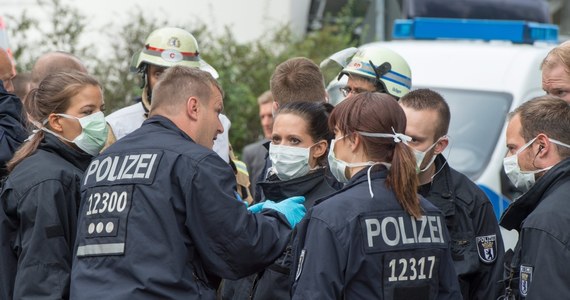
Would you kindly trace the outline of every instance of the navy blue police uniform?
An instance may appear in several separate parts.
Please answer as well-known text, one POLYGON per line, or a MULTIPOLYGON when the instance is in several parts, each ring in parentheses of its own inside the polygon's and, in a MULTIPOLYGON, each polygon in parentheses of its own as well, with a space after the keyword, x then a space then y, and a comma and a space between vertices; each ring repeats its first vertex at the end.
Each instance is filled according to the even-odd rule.
POLYGON ((261 270, 280 255, 288 241, 285 237, 290 233, 290 226, 284 216, 270 209, 258 214, 249 213, 242 202, 235 198, 235 177, 230 166, 211 150, 197 144, 171 121, 161 116, 153 116, 145 121, 141 128, 121 139, 92 161, 84 175, 82 190, 82 204, 79 212, 78 235, 72 273, 71 298, 79 299, 215 299, 215 290, 220 278, 237 279, 261 270))
POLYGON ((445 226, 445 220, 440 211, 425 199, 421 198, 422 217, 417 220, 405 212, 392 191, 387 188, 385 182, 388 172, 384 166, 376 166, 370 173, 370 183, 368 177, 366 168, 357 173, 342 190, 321 201, 310 210, 303 221, 297 225, 297 238, 295 246, 295 254, 296 268, 292 290, 293 299, 391 299, 395 300, 434 299, 462 299, 450 251, 450 238, 445 226), (372 198, 369 189, 369 183, 374 194, 372 198), (373 171, 379 167, 381 171, 373 171))
POLYGON ((37 150, 30 156, 20 162, 9 175, 4 185, 0 198, 1 207, 0 214, 0 299, 69 299, 69 280, 71 269, 73 246, 76 237, 77 213, 79 205, 81 177, 92 159, 91 155, 74 149, 51 134, 45 132, 45 137, 40 143, 37 150))
POLYGON ((3 177, 7 175, 7 171, 5 168, 6 163, 11 159, 16 151, 27 137, 27 132, 24 123, 24 114, 21 100, 16 96, 6 91, 1 80, 0 83, 0 177, 3 177))
POLYGON ((568 195, 570 195, 570 158, 566 158, 544 173, 528 191, 514 201, 503 214, 500 223, 507 230, 518 230, 519 238, 512 257, 506 258, 505 269, 505 294, 503 299, 521 299, 530 300, 553 299, 568 299, 570 295, 570 230, 570 205, 568 205, 568 195))
POLYGON ((467 177, 449 166, 444 156, 439 154, 434 162, 437 172, 430 184, 420 186, 420 193, 441 210, 444 215, 447 227, 451 237, 451 248, 456 272, 457 272, 464 300, 475 299, 495 299, 500 295, 503 270, 504 248, 499 225, 494 213, 492 204, 481 189, 467 177))
MULTIPOLYGON (((252 299, 257 300, 270 299, 274 300, 283 299, 290 299, 290 291, 289 276, 292 264, 292 243, 289 243, 281 256, 272 264, 262 272, 250 276, 236 281, 231 281, 225 280, 220 291, 220 299, 227 300, 241 300, 252 299)), ((267 199, 274 201, 279 202, 288 198, 300 195, 305 196, 305 201, 303 204, 307 209, 311 208, 317 200, 332 194, 336 190, 329 185, 326 179, 326 168, 319 168, 301 177, 285 181, 279 180, 276 175, 271 175, 269 179, 258 183, 262 188, 267 199)))

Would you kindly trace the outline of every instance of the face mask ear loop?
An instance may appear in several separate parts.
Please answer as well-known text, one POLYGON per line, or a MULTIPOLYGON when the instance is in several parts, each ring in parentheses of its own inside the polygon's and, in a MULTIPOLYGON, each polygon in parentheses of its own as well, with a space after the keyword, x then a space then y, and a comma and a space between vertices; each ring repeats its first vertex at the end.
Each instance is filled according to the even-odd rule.
POLYGON ((368 185, 371 198, 375 197, 374 196, 373 189, 372 191, 371 176, 371 170, 374 165, 372 165, 368 168, 367 173, 368 185))
MULTIPOLYGON (((450 136, 446 134, 439 139, 446 137, 449 142, 448 147, 447 145, 446 149, 450 149, 448 151, 447 157, 449 158, 451 154, 452 145, 453 141, 450 137, 450 136)), ((430 181, 434 181, 433 180, 444 168, 448 163, 447 158, 444 163, 440 168, 436 170, 436 172, 431 176, 430 181)), ((442 153, 443 155, 443 152, 442 153)))

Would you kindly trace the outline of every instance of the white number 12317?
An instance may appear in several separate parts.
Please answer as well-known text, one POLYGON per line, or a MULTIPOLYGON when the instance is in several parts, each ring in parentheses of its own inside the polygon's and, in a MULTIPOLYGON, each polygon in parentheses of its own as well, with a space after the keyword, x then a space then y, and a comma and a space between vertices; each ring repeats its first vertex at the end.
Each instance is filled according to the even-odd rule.
POLYGON ((431 279, 432 277, 434 265, 436 260, 435 256, 428 256, 417 259, 413 257, 408 259, 404 258, 390 260, 389 267, 391 271, 391 275, 388 279, 389 282, 414 280, 431 279), (429 265, 426 270, 426 263, 429 265), (429 271, 426 275, 426 271, 429 271), (397 277, 397 273, 399 273, 397 277))

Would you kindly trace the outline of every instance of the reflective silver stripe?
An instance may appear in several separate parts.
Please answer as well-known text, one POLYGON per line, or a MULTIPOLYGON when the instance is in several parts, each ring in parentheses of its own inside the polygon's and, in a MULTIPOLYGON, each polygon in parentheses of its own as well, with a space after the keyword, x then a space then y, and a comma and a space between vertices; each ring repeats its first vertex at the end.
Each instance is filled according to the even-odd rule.
POLYGON ((409 89, 411 86, 411 79, 407 77, 393 71, 390 71, 387 73, 380 77, 396 83, 404 86, 409 89))
POLYGON ((77 250, 77 256, 101 255, 106 254, 110 255, 111 254, 124 254, 124 249, 125 243, 113 243, 111 244, 95 244, 91 245, 79 246, 77 250))
MULTIPOLYGON (((156 51, 148 49, 143 49, 142 52, 143 53, 147 54, 152 56, 161 57, 162 51, 156 51)), ((188 61, 200 61, 200 60, 199 56, 189 55, 182 55, 183 59, 183 60, 188 61)))

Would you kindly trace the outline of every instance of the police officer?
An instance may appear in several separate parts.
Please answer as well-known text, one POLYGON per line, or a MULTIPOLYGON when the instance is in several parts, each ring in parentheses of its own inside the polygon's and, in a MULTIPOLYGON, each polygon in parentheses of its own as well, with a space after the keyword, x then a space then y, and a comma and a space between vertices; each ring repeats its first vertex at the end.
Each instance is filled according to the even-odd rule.
POLYGON ((504 249, 499 226, 491 203, 483 192, 469 178, 450 167, 442 153, 448 145, 447 133, 450 121, 450 113, 448 105, 440 94, 428 89, 417 89, 400 98, 399 102, 406 114, 407 119, 406 134, 413 139, 407 144, 414 150, 419 181, 419 193, 440 209, 445 217, 445 222, 451 236, 452 255, 464 299, 496 299, 500 290, 498 283, 502 279, 504 249))
MULTIPOLYGON (((202 59, 197 41, 191 33, 183 29, 174 27, 164 27, 155 30, 149 34, 142 49, 133 56, 132 60, 131 71, 139 73, 142 77, 142 95, 136 99, 137 103, 131 105, 118 110, 107 116, 106 120, 111 128, 108 139, 108 146, 140 127, 146 118, 152 102, 153 90, 160 76, 167 68, 178 65, 196 68, 209 72, 214 78, 218 78, 218 73, 212 66, 202 59)), ((230 161, 230 148, 228 131, 231 125, 230 121, 225 115, 220 114, 220 118, 225 130, 219 134, 214 144, 214 151, 228 163, 233 165, 242 163, 236 159, 230 161)), ((244 173, 236 168, 236 180, 239 187, 237 191, 243 199, 252 202, 252 197, 249 192, 249 176, 240 176, 244 173)))
POLYGON ((12 79, 16 74, 12 60, 8 54, 4 49, 0 48, 0 137, 0 177, 7 176, 7 171, 5 167, 6 163, 12 158, 17 149, 26 138, 27 134, 24 123, 23 114, 23 108, 21 100, 13 94, 13 88, 12 79))
POLYGON ((461 297, 449 247, 450 240, 444 218, 437 208, 416 193, 418 181, 415 172, 415 162, 411 149, 403 143, 410 139, 403 134, 406 124, 406 116, 398 104, 390 95, 378 93, 360 93, 345 100, 335 107, 329 119, 329 125, 335 132, 335 139, 331 144, 328 161, 333 175, 341 182, 347 182, 343 189, 315 205, 298 228, 295 255, 297 264, 292 291, 294 299, 460 299, 461 297))
POLYGON ((303 198, 289 199, 279 203, 266 202, 260 215, 249 213, 242 202, 237 200, 235 194, 235 181, 230 166, 211 150, 215 138, 223 129, 218 117, 223 108, 222 89, 210 74, 195 68, 175 66, 165 71, 153 92, 153 102, 149 116, 141 128, 115 143, 89 165, 83 179, 82 198, 72 274, 71 299, 214 299, 219 277, 234 279, 259 271, 280 255, 288 241, 285 237, 304 214, 303 198))
POLYGON ((567 280, 570 276, 570 251, 568 245, 570 234, 568 227, 570 223, 570 207, 567 202, 570 191, 570 106, 558 97, 543 96, 524 103, 510 113, 506 134, 507 155, 504 159, 504 166, 507 176, 516 187, 525 193, 514 201, 503 214, 500 224, 508 230, 516 229, 519 233, 519 239, 507 271, 505 299, 561 299, 570 296, 570 285, 567 280))
POLYGON ((106 119, 110 126, 117 140, 121 138, 140 127, 146 118, 146 114, 150 108, 154 88, 161 74, 168 68, 172 66, 179 65, 197 68, 210 72, 215 79, 219 76, 213 67, 212 67, 201 58, 198 44, 195 38, 192 34, 181 28, 169 27, 164 27, 156 30, 149 34, 142 49, 133 56, 132 61, 131 70, 141 74, 143 89, 141 97, 137 99, 137 103, 121 109, 109 115, 106 119))
POLYGON ((35 88, 28 93, 26 101, 26 111, 32 120, 37 120, 38 130, 26 140, 6 165, 9 175, 4 183, 0 197, 0 299, 69 299, 69 278, 71 269, 73 246, 76 235, 78 206, 80 199, 81 177, 92 159, 103 147, 107 134, 106 125, 103 112, 104 103, 101 88, 97 80, 86 74, 75 72, 65 73, 61 72, 49 75, 35 88))
POLYGON ((570 41, 562 43, 550 51, 541 64, 542 76, 542 88, 547 94, 561 98, 570 103, 570 41))
POLYGON ((411 87, 411 71, 409 66, 405 59, 395 52, 389 49, 381 47, 372 47, 356 52, 349 62, 342 70, 338 76, 339 81, 345 74, 348 78, 346 86, 339 89, 345 98, 363 92, 375 92, 386 93, 398 99, 408 93, 411 87))

